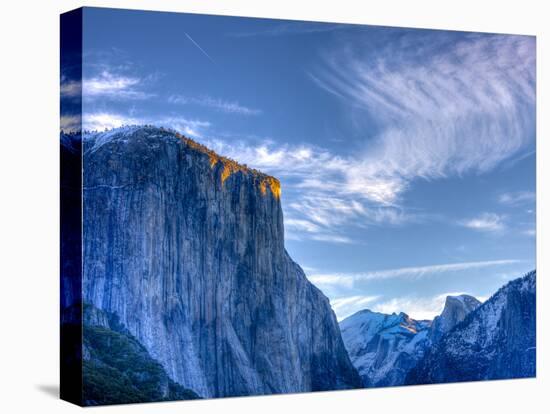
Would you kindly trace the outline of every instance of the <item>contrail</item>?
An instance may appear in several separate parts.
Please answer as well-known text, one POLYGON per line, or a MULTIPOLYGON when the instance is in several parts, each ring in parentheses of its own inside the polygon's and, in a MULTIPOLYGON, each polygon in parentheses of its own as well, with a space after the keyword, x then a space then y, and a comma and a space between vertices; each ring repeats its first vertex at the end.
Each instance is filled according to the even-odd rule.
POLYGON ((194 40, 188 33, 184 32, 186 36, 201 52, 211 61, 215 64, 217 64, 216 63, 208 53, 196 42, 194 40))

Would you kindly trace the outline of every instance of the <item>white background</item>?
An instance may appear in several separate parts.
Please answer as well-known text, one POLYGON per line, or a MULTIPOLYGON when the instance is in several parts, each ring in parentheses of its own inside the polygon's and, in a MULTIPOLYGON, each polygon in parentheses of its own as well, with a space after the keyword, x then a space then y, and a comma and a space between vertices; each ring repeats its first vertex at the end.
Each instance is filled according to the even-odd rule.
POLYGON ((537 95, 538 121, 537 144, 538 185, 537 189, 538 317, 538 379, 351 391, 310 394, 119 406, 100 409, 120 413, 186 412, 193 413, 227 412, 252 413, 310 412, 347 414, 352 412, 465 413, 537 413, 550 411, 550 352, 548 308, 546 301, 550 294, 546 280, 549 246, 544 227, 548 230, 548 182, 549 166, 542 163, 548 157, 549 105, 550 13, 543 8, 546 1, 469 1, 379 0, 374 2, 341 0, 322 3, 318 1, 255 0, 105 1, 44 1, 28 2, 8 0, 2 3, 0 49, 1 112, 0 147, 0 411, 4 413, 57 413, 74 412, 80 409, 58 399, 58 271, 59 261, 58 144, 59 14, 82 5, 162 10, 417 27, 527 34, 537 34, 537 95))

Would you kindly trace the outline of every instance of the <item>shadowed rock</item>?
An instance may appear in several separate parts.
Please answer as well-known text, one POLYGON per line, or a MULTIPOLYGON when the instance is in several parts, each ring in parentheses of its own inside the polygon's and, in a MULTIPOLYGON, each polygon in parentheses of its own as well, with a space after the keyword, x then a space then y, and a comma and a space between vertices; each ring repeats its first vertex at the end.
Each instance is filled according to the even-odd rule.
POLYGON ((174 381, 204 397, 213 397, 314 391, 360 387, 361 381, 345 350, 336 320, 326 297, 307 280, 301 268, 290 258, 285 249, 279 181, 271 177, 219 156, 199 144, 171 131, 150 127, 128 127, 102 133, 85 134, 83 164, 84 223, 83 227, 84 301, 115 315, 128 331, 166 371, 174 381))
POLYGON ((443 312, 432 321, 423 320, 419 321, 413 319, 403 312, 391 315, 365 310, 360 311, 340 322, 343 339, 353 364, 357 369, 363 380, 364 385, 368 387, 377 387, 403 385, 409 372, 424 356, 426 352, 437 344, 441 337, 461 321, 481 303, 475 298, 469 295, 447 296, 443 312))
POLYGON ((534 271, 507 284, 484 303, 471 312, 464 320, 443 336, 437 346, 431 349, 411 372, 407 375, 406 384, 418 384, 533 377, 536 373, 536 272, 534 271))
POLYGON ((443 335, 449 331, 460 322, 464 320, 467 315, 482 303, 474 297, 469 295, 460 295, 458 296, 447 296, 443 312, 434 319, 430 333, 430 337, 434 343, 440 340, 443 335))

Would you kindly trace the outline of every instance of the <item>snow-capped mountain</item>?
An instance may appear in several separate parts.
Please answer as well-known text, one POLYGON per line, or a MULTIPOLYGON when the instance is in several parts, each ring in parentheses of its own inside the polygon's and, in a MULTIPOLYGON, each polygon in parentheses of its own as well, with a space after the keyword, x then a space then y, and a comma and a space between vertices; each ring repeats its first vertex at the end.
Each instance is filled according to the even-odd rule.
POLYGON ((340 325, 343 340, 352 361, 362 378, 365 386, 374 387, 402 385, 408 373, 418 362, 429 348, 439 341, 442 336, 460 322, 474 309, 481 303, 475 298, 469 295, 447 296, 443 312, 432 321, 418 321, 411 318, 405 313, 391 315, 364 310, 358 312, 342 321, 340 325))
POLYGON ((503 287, 487 301, 472 312, 452 330, 442 337, 438 344, 427 352, 425 356, 407 376, 406 383, 415 384, 529 377, 535 376, 536 372, 536 271, 532 271, 525 276, 509 283, 503 287))
POLYGON ((347 318, 340 323, 343 340, 352 361, 362 378, 365 386, 372 387, 397 385, 403 383, 407 373, 423 355, 429 341, 430 321, 416 321, 404 313, 390 315, 363 310, 347 318))

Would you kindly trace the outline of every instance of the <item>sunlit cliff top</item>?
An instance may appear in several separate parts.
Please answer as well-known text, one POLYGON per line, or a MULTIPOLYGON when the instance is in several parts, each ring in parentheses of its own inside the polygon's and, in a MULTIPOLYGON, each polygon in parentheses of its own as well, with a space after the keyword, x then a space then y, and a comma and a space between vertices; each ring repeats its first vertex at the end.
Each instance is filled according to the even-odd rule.
POLYGON ((268 187, 275 197, 279 199, 281 191, 279 180, 260 171, 249 167, 227 157, 221 156, 212 150, 188 137, 182 135, 182 134, 175 132, 176 137, 183 140, 189 147, 193 149, 208 155, 211 168, 214 168, 219 162, 224 166, 221 175, 221 180, 222 184, 233 174, 240 172, 247 174, 252 174, 258 177, 260 181, 260 191, 265 195, 268 187))
POLYGON ((281 194, 281 187, 278 179, 227 157, 222 156, 205 146, 190 138, 183 135, 175 130, 149 125, 142 125, 140 126, 126 126, 101 132, 95 131, 84 131, 83 138, 94 136, 96 140, 91 150, 95 150, 113 138, 122 134, 126 135, 131 134, 141 129, 161 132, 171 134, 175 137, 181 140, 190 148, 198 152, 205 154, 209 157, 210 166, 213 170, 219 163, 223 166, 220 177, 222 185, 234 174, 239 172, 252 175, 258 180, 260 192, 266 196, 268 188, 273 196, 278 199, 281 194))

